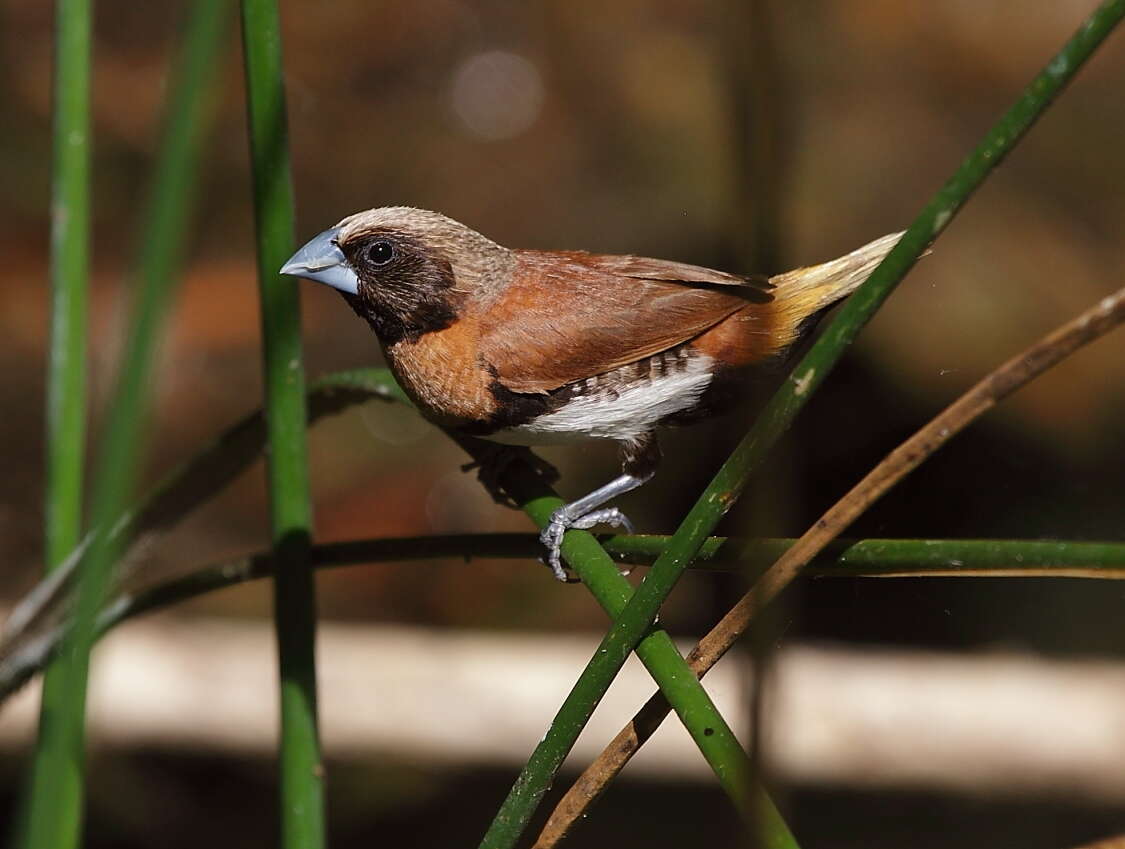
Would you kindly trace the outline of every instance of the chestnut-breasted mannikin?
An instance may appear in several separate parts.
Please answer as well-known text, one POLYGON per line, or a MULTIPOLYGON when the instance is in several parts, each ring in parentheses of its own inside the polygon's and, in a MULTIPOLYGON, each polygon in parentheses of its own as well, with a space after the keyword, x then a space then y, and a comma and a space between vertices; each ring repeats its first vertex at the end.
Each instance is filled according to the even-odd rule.
POLYGON ((888 235, 836 260, 770 277, 733 274, 679 262, 626 255, 508 249, 442 214, 405 207, 383 207, 353 214, 311 240, 292 256, 280 272, 329 284, 370 324, 397 379, 424 416, 443 428, 509 445, 525 446, 601 438, 618 442, 624 462, 620 477, 557 510, 541 535, 553 573, 565 580, 559 552, 565 530, 607 524, 632 529, 623 513, 606 503, 652 478, 660 457, 654 432, 658 426, 690 423, 733 404, 748 374, 776 367, 822 311, 854 290, 897 242, 899 234, 888 235))

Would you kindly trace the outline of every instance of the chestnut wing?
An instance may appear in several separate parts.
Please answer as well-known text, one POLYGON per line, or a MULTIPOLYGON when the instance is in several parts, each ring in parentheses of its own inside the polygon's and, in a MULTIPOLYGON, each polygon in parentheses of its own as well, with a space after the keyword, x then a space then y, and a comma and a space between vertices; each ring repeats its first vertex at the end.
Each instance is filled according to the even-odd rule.
POLYGON ((659 280, 675 282, 685 285, 712 285, 738 288, 745 291, 745 296, 751 300, 766 301, 770 300, 769 292, 774 288, 767 275, 737 275, 700 266, 672 261, 627 255, 596 255, 577 252, 571 252, 564 255, 581 264, 586 264, 602 273, 644 280, 659 280))
POLYGON ((593 255, 581 253, 519 251, 519 264, 511 282, 482 315, 481 358, 502 385, 515 393, 542 393, 641 360, 694 338, 749 304, 771 300, 766 283, 684 264, 643 258, 593 255))

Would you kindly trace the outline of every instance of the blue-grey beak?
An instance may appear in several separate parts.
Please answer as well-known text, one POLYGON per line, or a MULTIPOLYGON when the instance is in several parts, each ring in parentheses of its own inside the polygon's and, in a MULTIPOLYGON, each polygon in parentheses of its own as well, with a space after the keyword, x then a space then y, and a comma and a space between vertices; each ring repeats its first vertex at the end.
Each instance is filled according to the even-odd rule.
POLYGON ((299 277, 323 283, 353 295, 358 294, 359 281, 336 242, 340 228, 332 228, 321 233, 308 242, 289 258, 285 265, 280 269, 280 273, 299 277))

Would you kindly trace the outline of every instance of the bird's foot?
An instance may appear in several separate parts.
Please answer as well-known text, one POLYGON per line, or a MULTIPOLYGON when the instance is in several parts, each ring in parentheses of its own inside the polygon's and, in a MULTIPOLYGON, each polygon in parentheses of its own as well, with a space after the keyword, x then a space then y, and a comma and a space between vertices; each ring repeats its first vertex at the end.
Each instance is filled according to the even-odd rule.
POLYGON ((504 488, 501 481, 513 462, 520 461, 526 462, 547 485, 555 483, 559 477, 559 472, 554 466, 537 455, 525 446, 516 446, 492 443, 489 447, 489 451, 479 459, 463 465, 461 470, 467 472, 478 469, 478 479, 496 503, 518 510, 520 506, 504 488))
POLYGON ((577 529, 587 530, 601 524, 606 524, 624 529, 626 533, 632 534, 634 530, 632 523, 622 511, 615 507, 597 509, 574 517, 568 510, 568 506, 563 506, 553 513, 547 526, 541 531, 540 540, 547 548, 547 563, 558 580, 564 582, 573 582, 577 580, 568 573, 561 560, 561 546, 566 530, 577 529))

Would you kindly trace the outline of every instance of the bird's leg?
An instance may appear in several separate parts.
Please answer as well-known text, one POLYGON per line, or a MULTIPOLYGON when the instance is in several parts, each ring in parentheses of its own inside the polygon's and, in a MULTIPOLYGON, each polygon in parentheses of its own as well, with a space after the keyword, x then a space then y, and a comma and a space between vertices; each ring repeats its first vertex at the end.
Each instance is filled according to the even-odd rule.
POLYGON ((462 465, 462 472, 478 469, 478 479, 496 503, 516 509, 520 507, 503 487, 501 481, 509 466, 518 459, 527 463, 543 481, 549 485, 558 480, 559 474, 554 466, 534 453, 528 447, 481 442, 489 447, 481 459, 462 465))
POLYGON ((589 529, 601 523, 623 528, 627 533, 633 533, 633 526, 625 514, 615 507, 602 508, 604 504, 644 484, 653 477, 661 456, 655 434, 649 433, 628 442, 622 443, 622 474, 607 484, 556 510, 539 537, 548 550, 547 563, 560 581, 569 582, 569 577, 561 562, 561 544, 566 531, 572 528, 589 529))

